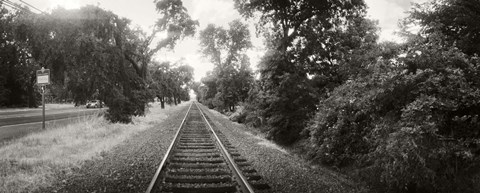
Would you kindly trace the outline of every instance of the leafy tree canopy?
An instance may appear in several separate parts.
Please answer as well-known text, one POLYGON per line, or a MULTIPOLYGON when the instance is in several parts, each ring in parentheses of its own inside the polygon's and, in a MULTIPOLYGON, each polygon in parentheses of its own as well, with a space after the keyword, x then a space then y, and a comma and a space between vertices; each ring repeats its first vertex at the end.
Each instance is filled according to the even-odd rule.
POLYGON ((270 137, 279 142, 286 143, 291 143, 297 140, 308 119, 315 110, 317 102, 336 86, 352 76, 356 75, 356 71, 367 66, 366 62, 356 61, 364 56, 377 40, 375 23, 365 19, 365 1, 352 1, 302 0, 298 1, 286 0, 277 1, 271 0, 262 1, 244 0, 235 0, 235 6, 243 16, 248 18, 258 16, 257 31, 265 37, 268 50, 259 66, 260 78, 257 91, 258 97, 252 97, 253 106, 257 107, 254 114, 259 114, 264 118, 270 137), (352 65, 355 59, 356 67, 352 65))
POLYGON ((164 108, 164 102, 177 104, 182 100, 189 100, 189 91, 192 83, 193 75, 193 69, 191 66, 184 64, 180 62, 180 63, 172 65, 168 62, 159 63, 155 62, 149 67, 150 81, 151 82, 150 89, 154 95, 159 99, 161 103, 161 107, 164 108))
MULTIPOLYGON (((1 102, 8 104, 16 102, 7 99, 28 92, 28 101, 35 101, 36 97, 34 73, 40 66, 51 69, 53 84, 50 91, 59 92, 54 95, 72 99, 77 103, 83 103, 90 99, 102 99, 109 108, 107 118, 114 122, 131 122, 131 115, 144 115, 147 101, 153 97, 148 89, 149 85, 147 78, 147 66, 151 61, 153 54, 163 47, 173 48, 175 42, 187 36, 193 35, 198 22, 191 20, 180 1, 165 0, 163 1, 155 1, 157 8, 162 17, 157 24, 157 28, 151 35, 147 35, 142 30, 130 28, 130 20, 119 17, 113 13, 94 6, 88 6, 73 10, 58 8, 47 14, 38 15, 29 13, 7 14, 2 8, 2 15, 10 16, 0 18, 10 28, 5 28, 5 34, 12 34, 6 36, 14 47, 9 48, 17 59, 10 66, 11 70, 15 65, 29 67, 27 68, 14 68, 23 72, 9 74, 13 77, 0 76, 0 87, 11 87, 23 85, 21 90, 10 90, 0 93, 1 102), (158 31, 167 31, 168 36, 153 49, 149 47, 158 31), (19 83, 9 81, 16 79, 19 83), (17 57, 19 53, 23 53, 21 57, 17 57), (11 15, 14 19, 8 19, 11 15)), ((185 82, 188 76, 180 73, 187 70, 182 68, 177 76, 185 82)))
POLYGON ((238 20, 235 20, 229 23, 229 29, 223 29, 212 24, 208 25, 205 29, 200 32, 200 41, 201 51, 204 56, 209 58, 214 65, 214 69, 209 75, 209 77, 202 80, 203 84, 207 87, 207 91, 199 96, 211 107, 216 107, 222 110, 228 109, 232 112, 237 103, 246 99, 248 91, 253 80, 253 76, 250 67, 249 58, 245 53, 252 45, 250 39, 250 34, 247 25, 238 20))
POLYGON ((471 56, 467 47, 456 46, 454 39, 461 37, 446 32, 443 23, 435 23, 447 18, 441 13, 456 6, 459 1, 433 1, 435 2, 416 6, 404 25, 409 26, 419 24, 422 29, 418 34, 407 34, 408 40, 404 45, 395 45, 391 43, 383 43, 378 45, 380 52, 374 63, 367 68, 370 73, 366 76, 358 77, 335 88, 328 98, 320 102, 319 109, 305 133, 309 135, 309 155, 313 159, 336 167, 354 166, 361 171, 361 177, 379 192, 476 192, 478 188, 478 175, 480 170, 479 131, 479 99, 480 89, 479 68, 480 64, 477 56, 471 56), (428 17, 420 17, 419 9, 423 13, 440 16, 433 21, 428 17))
POLYGON ((6 8, 0 1, 0 66, 2 70, 0 73, 0 106, 16 107, 20 106, 37 107, 40 99, 35 82, 36 81, 35 70, 40 68, 38 62, 31 60, 31 58, 28 46, 25 42, 21 41, 25 39, 23 34, 27 34, 27 29, 18 27, 21 25, 20 18, 24 15, 31 15, 25 11, 16 11, 6 8))
POLYGON ((160 49, 166 47, 173 48, 178 40, 182 39, 185 37, 194 35, 196 31, 196 26, 200 25, 197 20, 192 20, 183 4, 182 0, 155 0, 156 6, 157 11, 162 15, 158 20, 156 24, 158 31, 167 31, 167 38, 159 42, 156 49, 160 49))
POLYGON ((417 24, 423 27, 421 33, 425 36, 435 33, 440 32, 446 36, 446 41, 449 42, 449 46, 455 46, 462 50, 465 53, 471 55, 476 54, 480 54, 480 48, 476 45, 480 44, 480 13, 477 11, 480 9, 480 5, 477 1, 463 0, 436 0, 421 4, 416 4, 415 6, 411 11, 411 15, 406 22, 417 24))

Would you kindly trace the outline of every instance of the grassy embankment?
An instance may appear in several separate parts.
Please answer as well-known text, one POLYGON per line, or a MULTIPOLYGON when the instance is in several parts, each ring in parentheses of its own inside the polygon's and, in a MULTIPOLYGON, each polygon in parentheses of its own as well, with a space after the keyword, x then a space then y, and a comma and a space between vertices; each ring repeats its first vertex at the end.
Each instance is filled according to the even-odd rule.
POLYGON ((30 192, 42 187, 46 187, 56 180, 54 174, 59 171, 66 172, 72 172, 71 168, 80 167, 83 161, 98 157, 103 153, 109 150, 129 137, 154 125, 160 122, 166 118, 170 109, 175 108, 167 106, 166 109, 161 109, 159 105, 155 104, 150 108, 150 112, 146 117, 134 117, 134 124, 111 124, 102 117, 96 116, 91 116, 83 118, 70 125, 52 128, 42 132, 34 133, 24 137, 9 142, 0 148, 0 192, 30 192))

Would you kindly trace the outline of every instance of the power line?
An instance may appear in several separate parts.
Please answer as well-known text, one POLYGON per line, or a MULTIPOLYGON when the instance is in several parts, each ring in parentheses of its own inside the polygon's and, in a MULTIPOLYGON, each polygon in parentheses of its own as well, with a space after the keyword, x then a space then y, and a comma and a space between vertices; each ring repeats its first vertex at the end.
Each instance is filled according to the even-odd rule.
POLYGON ((8 5, 12 6, 11 7, 16 9, 17 10, 21 10, 30 11, 26 8, 21 6, 17 3, 12 2, 8 0, 2 0, 3 2, 1 3, 8 5))
POLYGON ((13 4, 12 4, 9 2, 2 0, 0 0, 0 4, 1 3, 0 5, 4 5, 6 7, 8 7, 14 10, 20 11, 24 10, 20 8, 13 4))
POLYGON ((21 2, 34 9, 44 14, 45 14, 47 13, 43 11, 28 3, 22 0, 18 0, 21 2))
POLYGON ((1 4, 1 5, 5 5, 5 6, 17 11, 23 11, 31 13, 35 13, 30 10, 24 7, 23 7, 16 3, 12 2, 8 0, 0 0, 1 4))
POLYGON ((19 8, 17 8, 14 6, 13 6, 6 4, 2 3, 1 5, 6 7, 9 8, 13 9, 14 10, 21 11, 17 9, 19 8))
POLYGON ((0 2, 8 7, 18 11, 25 11, 31 13, 38 14, 27 8, 31 8, 40 12, 40 13, 47 14, 47 13, 28 3, 22 0, 18 0, 26 6, 23 6, 19 3, 13 2, 9 0, 0 0, 0 2))

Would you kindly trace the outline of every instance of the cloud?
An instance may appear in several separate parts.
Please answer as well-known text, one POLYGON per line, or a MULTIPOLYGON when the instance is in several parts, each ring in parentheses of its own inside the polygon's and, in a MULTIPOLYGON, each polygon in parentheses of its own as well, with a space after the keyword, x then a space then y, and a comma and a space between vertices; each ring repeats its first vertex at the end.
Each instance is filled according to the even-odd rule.
POLYGON ((417 3, 423 3, 429 1, 427 0, 386 0, 386 1, 396 5, 405 10, 406 11, 408 11, 410 8, 412 4, 417 3))
POLYGON ((208 24, 213 23, 220 26, 227 27, 229 22, 235 19, 242 18, 234 8, 233 1, 219 0, 201 0, 203 1, 195 0, 184 0, 185 5, 189 13, 193 19, 198 19, 200 22, 200 27, 203 28, 207 26, 208 24))
POLYGON ((407 10, 410 8, 412 1, 410 0, 386 0, 386 2, 393 4, 400 8, 400 9, 407 10))
POLYGON ((367 15, 372 19, 379 21, 379 27, 381 28, 380 37, 381 41, 387 40, 392 41, 400 41, 400 38, 393 34, 396 31, 398 31, 398 24, 399 20, 407 16, 406 12, 410 10, 412 3, 422 3, 428 1, 426 0, 366 0, 366 4, 368 5, 368 11, 367 15))

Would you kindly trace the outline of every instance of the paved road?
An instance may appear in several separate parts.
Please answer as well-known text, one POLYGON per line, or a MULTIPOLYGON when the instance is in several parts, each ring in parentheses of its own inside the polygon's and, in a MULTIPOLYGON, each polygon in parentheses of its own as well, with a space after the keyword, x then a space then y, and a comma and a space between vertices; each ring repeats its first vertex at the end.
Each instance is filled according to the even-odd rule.
MULTIPOLYGON (((0 111, 0 142, 11 139, 20 137, 32 132, 41 130, 42 122, 42 109, 40 108, 38 109, 33 109, 18 111, 0 111)), ((45 113, 46 127, 51 127, 58 124, 69 124, 74 120, 87 115, 92 115, 99 111, 99 109, 93 109, 75 108, 73 107, 71 108, 54 109, 46 110, 45 113)))

